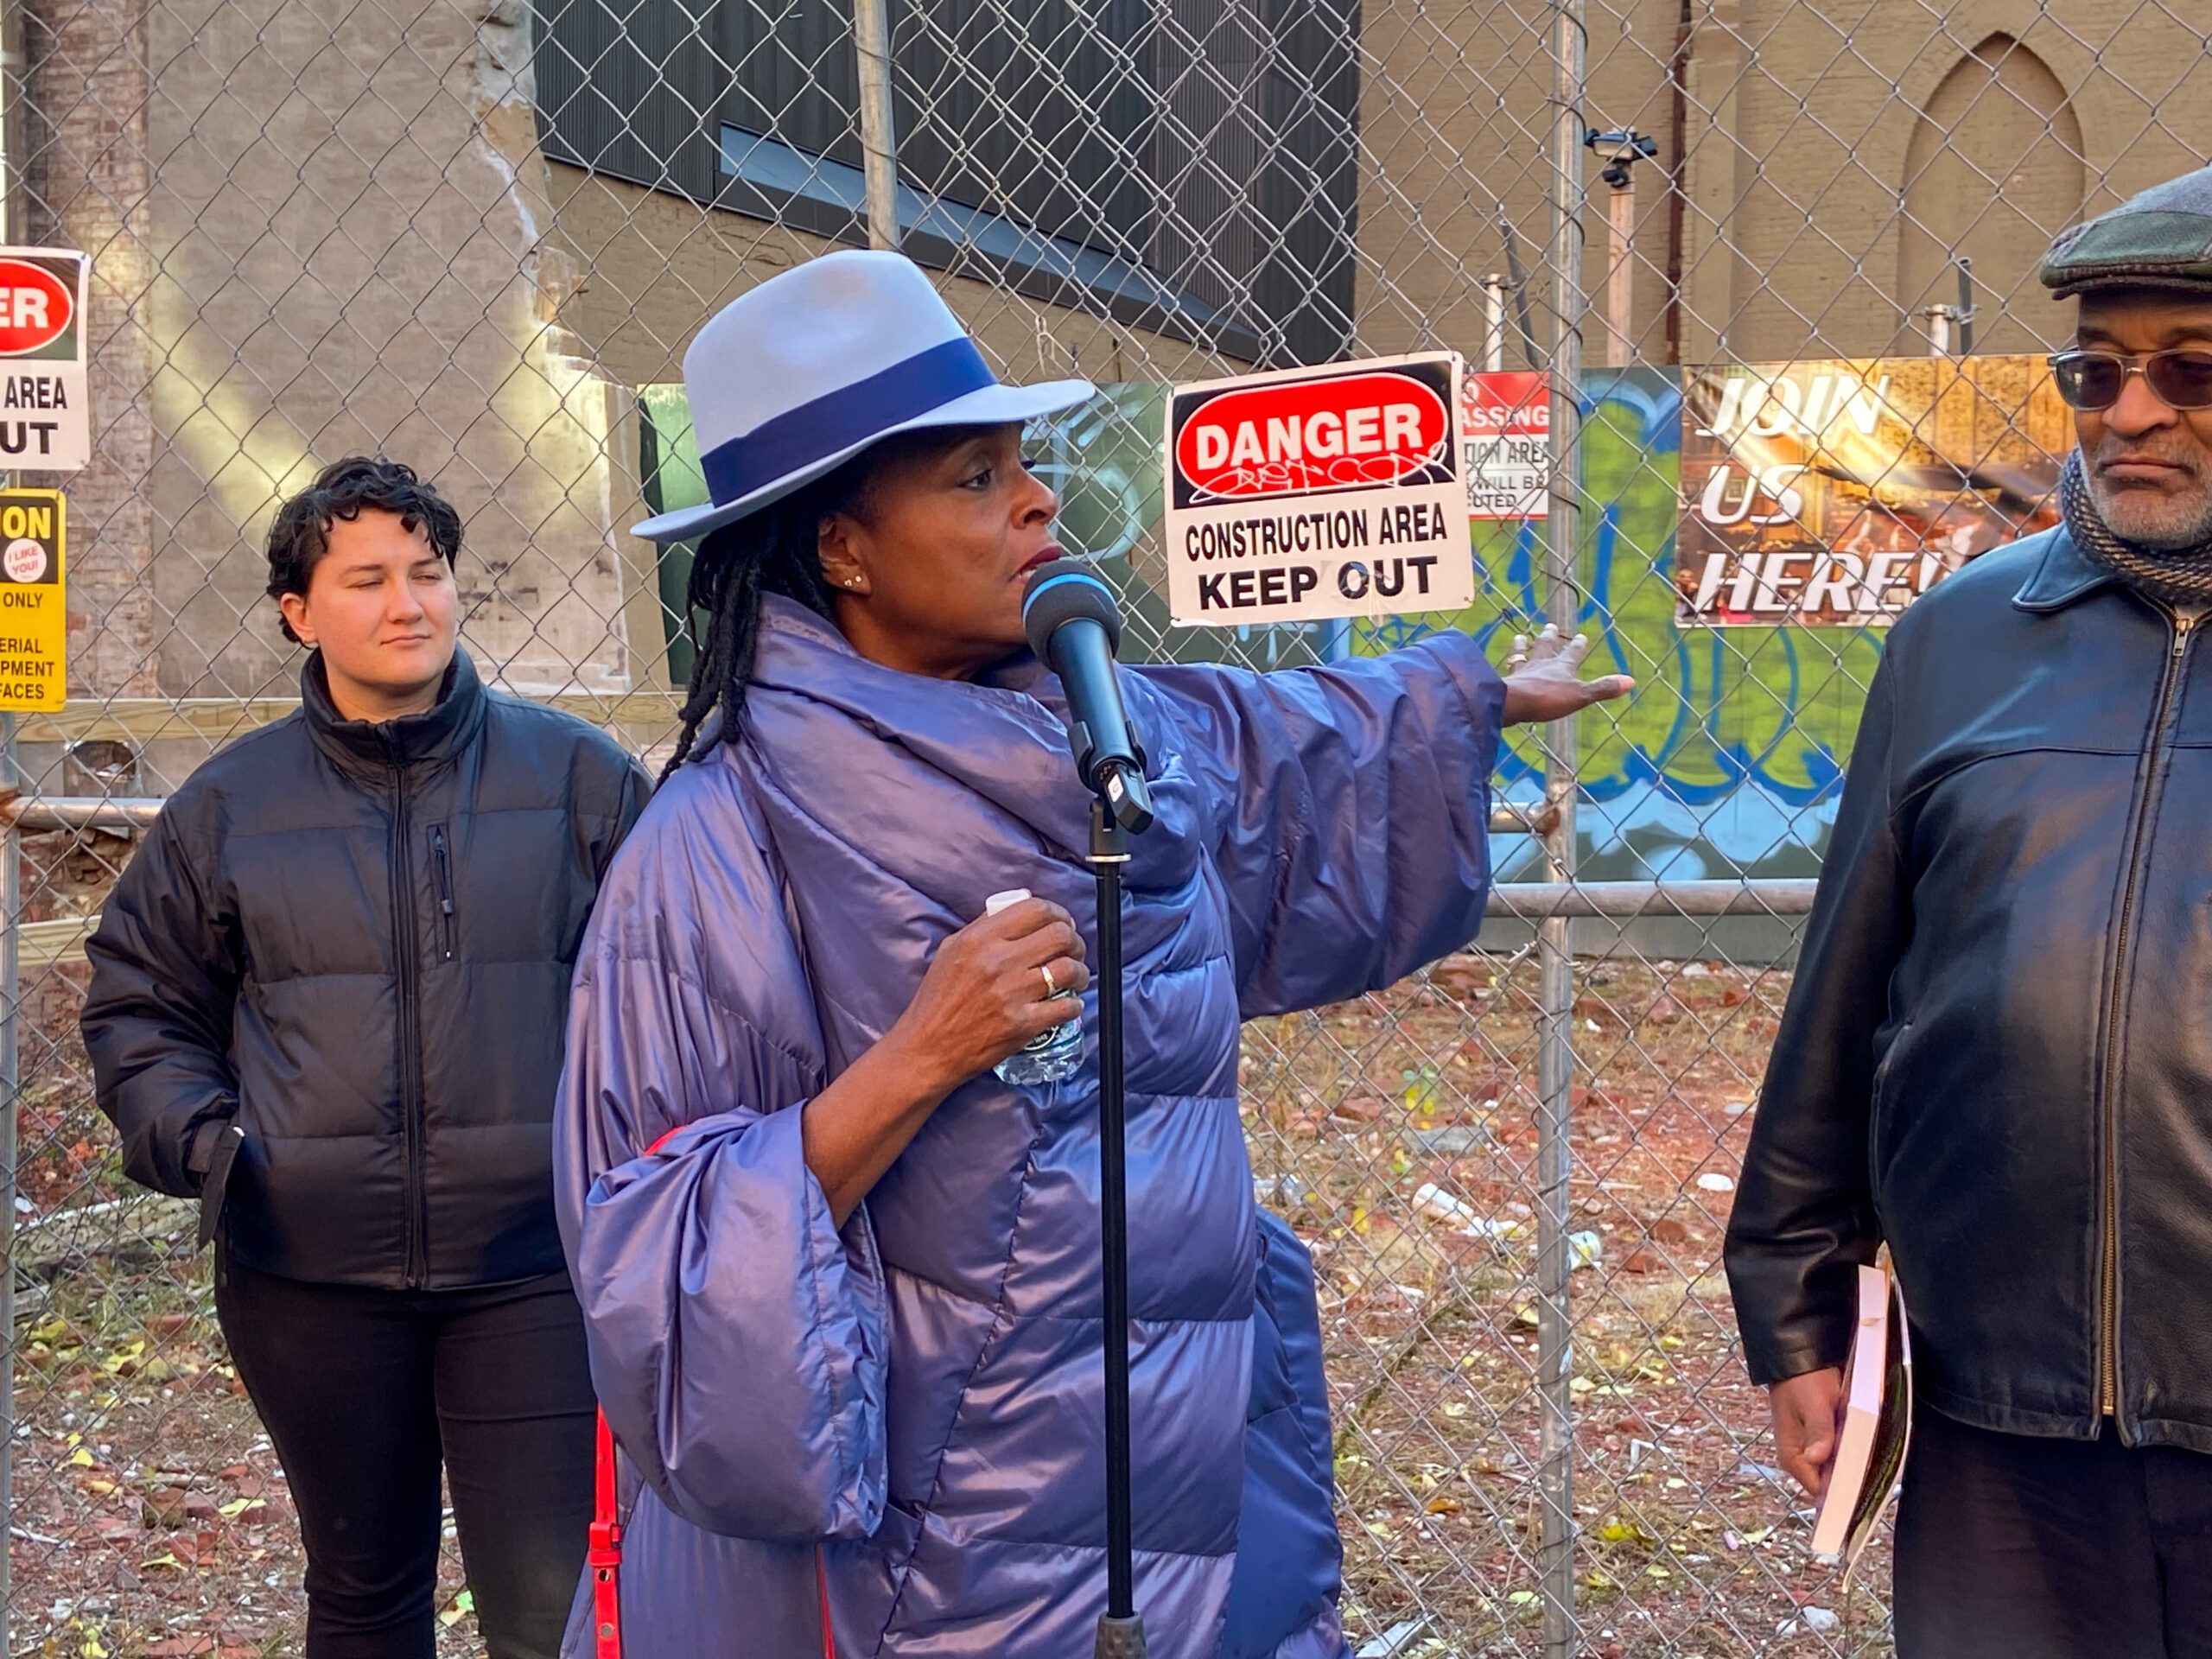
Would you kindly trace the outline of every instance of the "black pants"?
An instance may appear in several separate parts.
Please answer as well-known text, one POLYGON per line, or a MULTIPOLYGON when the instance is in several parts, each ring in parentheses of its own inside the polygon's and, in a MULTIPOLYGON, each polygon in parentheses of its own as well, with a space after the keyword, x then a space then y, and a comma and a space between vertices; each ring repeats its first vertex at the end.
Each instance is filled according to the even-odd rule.
POLYGON ((2098 1441, 2057 1440, 1990 1433, 1923 1410, 1917 1416, 1897 1521, 1894 1606, 1898 1659, 2212 1659, 2212 1456, 2171 1447, 2126 1448, 2110 1430, 2098 1441))
POLYGON ((478 1622, 492 1659, 553 1659, 580 1579, 593 1500, 594 1409, 580 1310, 565 1274, 484 1289, 416 1293, 303 1284, 219 1260, 216 1308, 238 1372, 266 1427, 296 1505, 308 1562, 307 1659, 433 1659, 442 1462, 478 1622))

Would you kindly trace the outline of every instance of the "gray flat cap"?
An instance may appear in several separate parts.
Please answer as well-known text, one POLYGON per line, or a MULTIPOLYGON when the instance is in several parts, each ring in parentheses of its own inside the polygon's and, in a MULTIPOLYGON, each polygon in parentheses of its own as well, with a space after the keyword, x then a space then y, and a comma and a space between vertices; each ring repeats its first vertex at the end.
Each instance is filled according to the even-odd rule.
POLYGON ((2151 188, 2099 217, 2061 233, 2040 265, 2040 280, 2061 299, 2095 289, 2126 287, 2168 288, 2212 295, 2212 167, 2203 168, 2151 188))

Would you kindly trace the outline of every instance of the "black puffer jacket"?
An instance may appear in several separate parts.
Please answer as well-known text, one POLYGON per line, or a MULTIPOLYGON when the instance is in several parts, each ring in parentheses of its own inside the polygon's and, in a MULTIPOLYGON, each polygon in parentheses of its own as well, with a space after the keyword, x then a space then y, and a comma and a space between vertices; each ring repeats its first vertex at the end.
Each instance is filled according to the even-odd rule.
POLYGON ((198 769, 171 799, 117 885, 86 950, 94 971, 82 1022, 101 1107, 121 1130, 126 1173, 165 1192, 194 1194, 225 1119, 243 1129, 222 1205, 230 1248, 250 1267, 312 1282, 444 1288, 511 1281, 562 1269, 551 1198, 550 1120, 560 1070, 570 969, 603 871, 648 794, 646 776, 611 740, 579 719, 485 689, 463 653, 435 709, 383 724, 343 721, 330 700, 319 655, 303 671, 302 711, 235 742, 198 769))
POLYGON ((1763 1093, 1728 1236, 1727 1264, 1751 1370, 1762 1383, 1840 1362, 1853 1328, 1852 1268, 1888 1241, 1912 1318, 1920 1388, 1944 1414, 1993 1430, 2082 1439, 2111 1408, 2125 1439, 2212 1450, 2212 620, 2170 615, 2088 563, 2062 529, 1984 556, 1920 600, 1896 626, 1869 697, 1803 954, 1763 1093))

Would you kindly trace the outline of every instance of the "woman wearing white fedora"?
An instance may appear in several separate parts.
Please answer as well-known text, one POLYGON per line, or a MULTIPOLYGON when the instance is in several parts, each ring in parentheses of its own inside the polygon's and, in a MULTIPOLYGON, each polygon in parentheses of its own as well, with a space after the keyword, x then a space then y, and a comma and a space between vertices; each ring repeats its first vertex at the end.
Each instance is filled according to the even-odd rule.
MULTIPOLYGON (((568 1650, 649 1659, 1065 1658, 1090 1652, 1104 1594, 1096 1053, 1065 1083, 1015 1088, 992 1067, 1082 1007, 1091 911, 1087 792, 1068 761, 1060 688, 1022 645, 1027 573, 1052 556, 1053 496, 1022 465, 1021 423, 1084 401, 1087 384, 1001 386, 919 270, 894 254, 838 252, 763 283, 709 322, 685 357, 686 384, 713 503, 639 526, 664 541, 702 536, 690 597, 709 622, 671 774, 612 868, 579 961, 556 1135, 563 1222, 606 1416, 635 1479, 600 1535, 568 1650), (1014 887, 1039 896, 986 917, 986 897, 1014 887)), ((1577 650, 1548 640, 1510 684, 1457 634, 1378 659, 1271 677, 1218 668, 1135 668, 1122 677, 1158 815, 1127 868, 1128 1065, 1137 1600, 1160 1659, 1341 1659, 1331 1446, 1311 1264, 1288 1228, 1255 1208, 1236 1099, 1239 1017, 1308 1007, 1388 983, 1474 934, 1486 891, 1487 783, 1503 720, 1558 718, 1626 684, 1576 680, 1577 650)))

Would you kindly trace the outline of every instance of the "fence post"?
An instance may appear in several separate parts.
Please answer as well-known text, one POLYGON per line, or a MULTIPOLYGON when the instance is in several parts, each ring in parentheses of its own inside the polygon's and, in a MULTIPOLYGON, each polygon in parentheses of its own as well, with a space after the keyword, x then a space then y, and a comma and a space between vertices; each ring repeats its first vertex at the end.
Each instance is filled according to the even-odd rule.
MULTIPOLYGON (((13 1531, 12 1455, 17 1437, 14 1394, 16 1379, 16 1214, 20 1074, 18 1038, 20 994, 19 930, 21 917, 19 834, 10 816, 0 843, 0 1656, 10 1652, 13 1531)), ((0 787, 20 787, 16 760, 16 719, 12 713, 0 712, 0 787)))
POLYGON ((1484 298, 1485 323, 1483 367, 1486 372, 1496 372, 1503 371, 1504 361, 1506 277, 1494 273, 1482 278, 1484 298))
MULTIPOLYGON (((0 1656, 14 1652, 12 1549, 16 1528, 12 1472, 17 1426, 15 1402, 16 1343, 15 1287, 20 1072, 18 1036, 20 981, 20 837, 11 814, 0 842, 0 1656)), ((28 87, 20 0, 0 0, 0 241, 13 246, 25 242, 28 192, 24 185, 28 87)), ((15 715, 0 711, 0 788, 20 788, 15 715)), ((21 484, 19 473, 0 474, 0 483, 10 488, 21 484)))
MULTIPOLYGON (((1547 1659, 1573 1659, 1577 1645, 1574 1572, 1573 1366, 1569 1256, 1573 979, 1571 919, 1549 918, 1539 927, 1538 1346, 1542 1649, 1547 1659)), ((1555 329, 1550 369, 1551 470, 1547 535, 1547 616, 1564 637, 1574 632, 1580 609, 1578 570, 1582 293, 1585 124, 1582 106, 1586 41, 1582 0, 1553 0, 1554 87, 1550 270, 1555 329)), ((1543 739, 1545 797, 1554 823, 1542 840, 1549 880, 1571 881, 1575 874, 1577 766, 1574 721, 1571 718, 1548 726, 1543 739)))
POLYGON ((1606 345, 1606 366, 1626 370, 1633 362, 1634 230, 1636 220, 1636 192, 1634 171, 1627 168, 1624 182, 1611 188, 1608 200, 1609 240, 1609 268, 1605 328, 1606 345))
POLYGON ((901 238, 897 211, 896 139, 893 94, 893 69, 887 0, 855 0, 855 17, 859 97, 859 118, 864 162, 865 207, 870 247, 880 250, 898 250, 901 238))

